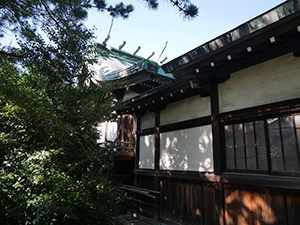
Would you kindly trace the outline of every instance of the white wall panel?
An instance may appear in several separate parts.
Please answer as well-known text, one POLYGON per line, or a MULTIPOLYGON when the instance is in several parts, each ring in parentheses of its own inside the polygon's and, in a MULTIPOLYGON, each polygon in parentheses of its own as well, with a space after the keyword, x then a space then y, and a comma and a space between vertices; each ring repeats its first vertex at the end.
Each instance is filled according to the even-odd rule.
POLYGON ((115 122, 108 121, 107 124, 107 141, 115 141, 117 137, 118 131, 118 124, 119 123, 115 122))
POLYGON ((161 125, 164 125, 172 123, 179 122, 183 121, 197 118, 210 115, 211 114, 210 103, 210 99, 211 98, 207 97, 204 98, 199 95, 193 97, 176 102, 168 105, 166 109, 162 110, 160 116, 160 121, 161 125))
POLYGON ((155 158, 155 135, 153 134, 149 135, 143 136, 140 137, 140 143, 139 162, 139 168, 144 169, 154 169, 154 165, 155 161, 154 156, 155 158))
POLYGON ((131 90, 127 91, 125 91, 123 99, 129 99, 139 95, 140 94, 131 90))
POLYGON ((97 124, 97 128, 98 136, 97 143, 103 143, 107 141, 115 141, 115 140, 117 137, 118 130, 118 126, 117 122, 106 121, 106 122, 99 123, 97 124))
POLYGON ((219 85, 219 100, 220 112, 226 112, 250 107, 277 102, 300 97, 300 58, 293 57, 292 53, 284 56, 262 63, 232 74, 229 80, 219 85))
POLYGON ((208 126, 203 126, 175 131, 163 133, 160 136, 160 169, 165 170, 193 171, 197 171, 201 172, 208 171, 210 172, 213 171, 213 157, 212 134, 212 129, 211 125, 206 125, 208 126))
POLYGON ((146 114, 141 117, 141 129, 143 129, 155 127, 155 113, 152 113, 148 111, 147 110, 146 114))

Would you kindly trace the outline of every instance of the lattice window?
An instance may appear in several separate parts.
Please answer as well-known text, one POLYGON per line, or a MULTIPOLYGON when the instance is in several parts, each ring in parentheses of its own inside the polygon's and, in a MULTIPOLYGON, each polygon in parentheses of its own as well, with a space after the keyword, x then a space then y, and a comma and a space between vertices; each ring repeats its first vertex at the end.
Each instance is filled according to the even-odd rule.
POLYGON ((238 170, 274 172, 300 172, 300 155, 299 151, 300 129, 300 115, 290 115, 292 116, 279 117, 262 120, 253 121, 249 121, 241 123, 229 124, 224 126, 226 159, 226 170, 238 170))

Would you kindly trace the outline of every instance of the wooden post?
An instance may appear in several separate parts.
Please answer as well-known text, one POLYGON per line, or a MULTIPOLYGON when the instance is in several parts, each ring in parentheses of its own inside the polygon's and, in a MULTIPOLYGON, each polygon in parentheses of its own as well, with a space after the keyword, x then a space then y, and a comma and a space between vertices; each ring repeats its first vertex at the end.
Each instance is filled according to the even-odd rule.
MULTIPOLYGON (((222 153, 221 140, 221 132, 219 116, 219 112, 218 89, 218 85, 214 83, 211 87, 210 91, 211 103, 211 118, 212 128, 213 144, 214 166, 214 171, 216 175, 221 175, 223 171, 223 164, 222 162, 224 158, 222 153)), ((223 225, 225 224, 224 217, 224 193, 223 186, 220 182, 218 185, 215 185, 215 198, 216 220, 219 225, 223 225)))
POLYGON ((156 111, 155 114, 155 129, 156 127, 155 132, 155 170, 158 171, 160 166, 159 164, 160 152, 160 128, 159 130, 160 126, 160 111, 156 111))

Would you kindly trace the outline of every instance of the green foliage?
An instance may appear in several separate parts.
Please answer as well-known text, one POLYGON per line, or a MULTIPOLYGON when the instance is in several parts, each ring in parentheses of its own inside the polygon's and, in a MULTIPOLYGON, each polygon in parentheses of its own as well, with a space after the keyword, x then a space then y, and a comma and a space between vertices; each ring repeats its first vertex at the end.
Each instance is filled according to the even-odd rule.
POLYGON ((111 118, 111 112, 115 109, 115 105, 111 100, 103 98, 107 87, 94 86, 90 87, 75 85, 70 72, 81 71, 64 67, 60 64, 70 64, 69 59, 62 62, 60 58, 51 58, 52 45, 43 52, 39 52, 44 57, 34 56, 24 63, 26 70, 18 69, 18 65, 10 63, 8 58, 1 61, 0 78, 1 107, 0 118, 0 125, 1 129, 0 140, 0 218, 1 224, 110 224, 113 216, 113 207, 118 198, 114 195, 115 191, 102 174, 109 166, 109 151, 97 145, 95 141, 94 122, 111 118))
MULTIPOLYGON (((92 31, 86 29, 81 22, 87 15, 87 10, 96 7, 100 12, 107 11, 113 16, 127 18, 133 10, 133 6, 120 3, 114 6, 108 5, 105 0, 5 0, 0 2, 0 38, 8 30, 15 33, 18 38, 19 48, 1 48, 0 53, 0 206, 0 218, 1 224, 13 225, 18 224, 39 224, 43 225, 52 224, 112 224, 113 208, 124 196, 110 184, 105 175, 110 165, 110 148, 97 145, 95 123, 99 121, 108 120, 115 118, 114 112, 120 105, 107 96, 115 84, 85 86, 85 82, 93 76, 92 66, 97 60, 93 57, 98 54, 90 44, 93 37, 92 31)), ((145 0, 153 8, 157 8, 158 4, 156 0, 145 0)), ((184 0, 186 6, 189 0, 184 0)))
MULTIPOLYGON (((60 26, 70 25, 76 22, 87 18, 88 10, 92 8, 95 8, 101 12, 107 11, 112 16, 126 18, 133 12, 134 8, 132 4, 126 5, 122 2, 112 5, 108 4, 106 0, 30 0, 2 0, 0 3, 0 38, 4 34, 7 29, 13 30, 15 32, 25 33, 34 28, 41 23, 53 22, 60 26)), ((182 13, 185 18, 193 18, 197 16, 198 12, 198 8, 188 0, 167 0, 171 3, 182 13)), ((150 9, 157 9, 159 5, 159 0, 142 0, 147 3, 150 9)))
POLYGON ((96 178, 91 167, 89 172, 85 172, 80 176, 75 176, 72 172, 74 165, 68 164, 69 172, 65 172, 60 165, 53 163, 62 154, 60 150, 44 149, 30 153, 20 150, 15 150, 7 154, 0 173, 2 182, 0 194, 1 198, 1 220, 2 224, 98 224, 110 224, 112 221, 112 215, 113 204, 116 200, 113 194, 114 190, 104 178, 101 179, 100 173, 96 178))
MULTIPOLYGON (((170 1, 182 14, 184 18, 190 19, 196 17, 198 14, 198 7, 190 2, 189 0, 170 0, 170 1)), ((154 0, 146 0, 149 1, 156 1, 154 0)))
POLYGON ((113 17, 117 17, 128 18, 130 13, 134 10, 134 8, 131 4, 126 6, 125 6, 123 2, 120 3, 115 5, 116 6, 111 6, 107 9, 111 16, 113 17))
POLYGON ((55 24, 61 27, 73 25, 79 21, 87 18, 88 10, 92 8, 95 8, 102 12, 107 11, 114 17, 120 16, 124 18, 128 17, 134 8, 131 4, 126 5, 121 2, 121 3, 114 5, 108 5, 105 0, 29 0, 2 0, 0 3, 0 38, 4 34, 7 29, 17 32, 23 33, 24 35, 37 26, 43 24, 50 22, 55 24))
POLYGON ((1 224, 112 224, 113 210, 116 203, 122 197, 118 197, 119 192, 112 187, 104 174, 110 165, 110 152, 107 148, 98 146, 96 142, 95 122, 114 118, 112 113, 119 104, 104 96, 111 90, 111 86, 106 85, 85 87, 83 82, 92 76, 92 72, 88 69, 92 63, 96 61, 93 57, 94 53, 90 46, 92 33, 79 23, 70 23, 74 15, 73 10, 69 14, 57 11, 55 15, 61 21, 51 20, 42 22, 42 30, 47 36, 47 42, 30 26, 19 27, 22 32, 19 41, 20 48, 0 57, 0 209, 0 218, 1 224))

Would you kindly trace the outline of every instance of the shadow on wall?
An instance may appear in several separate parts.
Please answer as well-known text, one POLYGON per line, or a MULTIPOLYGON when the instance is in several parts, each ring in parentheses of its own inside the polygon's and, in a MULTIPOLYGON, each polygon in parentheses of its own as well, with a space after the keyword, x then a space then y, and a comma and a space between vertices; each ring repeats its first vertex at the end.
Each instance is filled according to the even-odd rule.
POLYGON ((212 136, 212 132, 211 125, 206 125, 208 126, 204 126, 163 133, 161 134, 160 139, 160 169, 165 170, 195 171, 202 172, 213 172, 213 157, 212 136))
POLYGON ((143 136, 140 137, 140 143, 139 168, 144 169, 154 169, 155 157, 155 135, 153 134, 149 135, 143 136))
POLYGON ((236 225, 234 224, 244 225, 253 224, 257 225, 278 224, 286 224, 285 217, 284 200, 282 195, 278 193, 270 191, 264 190, 257 191, 239 190, 230 190, 225 188, 225 220, 227 225, 236 225))

